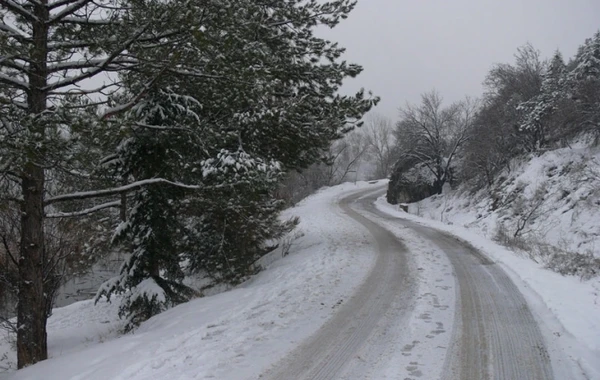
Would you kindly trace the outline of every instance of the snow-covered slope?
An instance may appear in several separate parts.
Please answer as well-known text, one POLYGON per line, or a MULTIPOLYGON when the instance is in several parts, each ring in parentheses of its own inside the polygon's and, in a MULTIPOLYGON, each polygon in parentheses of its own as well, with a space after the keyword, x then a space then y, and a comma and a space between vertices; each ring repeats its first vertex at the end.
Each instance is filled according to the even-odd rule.
POLYGON ((477 230, 490 239, 503 238, 511 240, 516 236, 515 244, 521 244, 536 260, 546 253, 540 245, 548 244, 555 248, 548 247, 548 253, 555 251, 574 252, 582 254, 590 253, 600 257, 600 147, 590 147, 588 142, 582 139, 570 147, 550 151, 513 162, 510 173, 501 178, 491 189, 486 188, 473 194, 463 187, 410 205, 409 212, 416 215, 477 230))
POLYGON ((461 188, 408 205, 409 216, 396 206, 389 205, 382 197, 377 204, 380 208, 404 218, 411 218, 448 232, 471 243, 504 267, 528 299, 538 317, 553 334, 548 338, 568 352, 576 363, 595 379, 600 379, 600 273, 593 277, 597 267, 574 270, 582 262, 568 261, 575 255, 600 258, 600 148, 591 146, 585 141, 580 141, 567 148, 550 151, 514 163, 511 172, 492 190, 485 189, 475 193, 461 188), (546 268, 550 264, 562 270, 576 272, 576 274, 563 276, 546 268), (495 240, 505 246, 490 241, 495 240))
POLYGON ((215 378, 220 379, 243 379, 254 378, 296 346, 297 342, 315 332, 362 281, 374 263, 373 243, 367 231, 341 213, 335 201, 348 192, 373 185, 366 183, 344 185, 324 190, 300 203, 297 207, 286 211, 284 217, 299 216, 302 222, 296 232, 304 235, 293 242, 289 255, 282 259, 280 250, 264 258, 265 270, 238 288, 216 295, 195 300, 172 309, 147 321, 133 334, 118 336, 120 326, 115 305, 102 302, 95 306, 92 301, 84 301, 56 310, 48 322, 50 359, 15 373, 15 357, 10 337, 0 340, 0 354, 6 353, 0 364, 7 369, 0 378, 39 380, 169 379, 215 378))

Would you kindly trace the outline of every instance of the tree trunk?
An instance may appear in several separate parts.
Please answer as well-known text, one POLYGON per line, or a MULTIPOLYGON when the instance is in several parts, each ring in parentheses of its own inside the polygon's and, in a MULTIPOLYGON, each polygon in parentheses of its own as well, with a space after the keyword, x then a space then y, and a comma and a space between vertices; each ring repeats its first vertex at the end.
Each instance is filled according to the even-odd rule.
POLYGON ((47 359, 47 340, 46 327, 47 313, 46 296, 44 290, 44 240, 43 217, 43 199, 44 177, 43 169, 32 163, 27 163, 22 178, 22 189, 24 198, 21 221, 21 255, 19 259, 19 288, 17 314, 18 321, 17 344, 18 368, 22 368, 28 365, 47 359))
MULTIPOLYGON (((37 144, 44 144, 45 129, 52 126, 47 125, 41 120, 33 120, 29 126, 31 139, 27 153, 27 160, 21 172, 23 203, 21 209, 21 235, 19 265, 19 288, 17 312, 17 366, 21 368, 47 359, 47 340, 46 325, 49 305, 44 287, 46 260, 44 242, 44 196, 45 174, 43 166, 46 147, 37 144)), ((47 94, 46 89, 48 74, 47 68, 48 46, 48 26, 46 22, 50 16, 47 7, 48 0, 35 1, 33 13, 36 19, 32 23, 32 34, 33 38, 29 78, 28 102, 29 112, 32 116, 41 115, 47 108, 47 94)))

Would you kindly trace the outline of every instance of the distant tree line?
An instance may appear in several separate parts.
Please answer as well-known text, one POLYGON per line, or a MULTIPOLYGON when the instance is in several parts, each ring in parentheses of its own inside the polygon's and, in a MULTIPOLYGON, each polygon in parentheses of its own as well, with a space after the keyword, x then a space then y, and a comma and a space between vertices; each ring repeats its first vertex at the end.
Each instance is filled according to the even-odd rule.
POLYGON ((323 150, 323 160, 301 170, 288 172, 278 190, 278 197, 291 205, 306 197, 322 187, 335 185, 345 182, 354 182, 358 180, 372 180, 388 178, 399 152, 394 133, 394 125, 391 119, 375 113, 371 113, 366 116, 361 127, 350 132, 340 139, 333 141, 328 148, 323 150))
POLYGON ((587 134, 600 141, 600 31, 580 46, 575 56, 566 63, 558 50, 549 60, 544 60, 530 43, 518 49, 513 64, 496 64, 484 80, 486 91, 481 100, 476 102, 469 100, 443 107, 440 95, 434 92, 424 94, 420 106, 409 105, 402 109, 396 131, 399 155, 393 170, 387 198, 392 203, 416 201, 441 192, 444 185, 468 181, 477 189, 492 185, 503 172, 511 170, 511 160, 520 155, 540 152, 547 149, 565 146, 577 135, 587 134))

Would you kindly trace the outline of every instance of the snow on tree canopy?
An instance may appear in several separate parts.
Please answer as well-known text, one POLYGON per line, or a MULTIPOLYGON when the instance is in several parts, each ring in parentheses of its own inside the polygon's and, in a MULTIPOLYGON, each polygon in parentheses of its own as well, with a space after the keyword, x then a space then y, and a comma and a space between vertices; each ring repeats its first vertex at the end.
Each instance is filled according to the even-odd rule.
POLYGON ((577 58, 578 64, 572 71, 569 76, 571 78, 575 80, 583 80, 596 79, 600 78, 600 31, 599 31, 583 45, 580 53, 577 58))
POLYGON ((149 300, 153 300, 159 303, 166 303, 166 298, 165 293, 163 288, 159 286, 153 278, 146 278, 131 290, 131 295, 129 296, 131 299, 144 298, 149 300))
POLYGON ((215 174, 223 174, 234 173, 236 178, 246 175, 251 175, 253 171, 263 173, 270 177, 275 176, 281 172, 281 166, 279 162, 273 160, 266 162, 262 158, 253 157, 249 154, 241 150, 235 152, 231 152, 223 148, 219 153, 216 158, 209 159, 202 162, 203 170, 203 177, 208 177, 215 174))

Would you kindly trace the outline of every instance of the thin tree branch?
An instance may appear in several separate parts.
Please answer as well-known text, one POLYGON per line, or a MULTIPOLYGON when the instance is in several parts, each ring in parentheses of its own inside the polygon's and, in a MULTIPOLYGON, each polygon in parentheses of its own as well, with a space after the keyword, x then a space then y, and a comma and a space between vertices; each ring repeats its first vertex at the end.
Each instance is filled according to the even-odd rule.
POLYGON ((50 91, 75 84, 80 82, 83 80, 93 77, 102 72, 130 46, 147 30, 150 24, 147 24, 139 29, 131 38, 126 41, 106 58, 103 63, 98 65, 95 69, 90 70, 83 74, 65 79, 51 84, 43 88, 44 91, 50 91))
POLYGON ((8 76, 4 74, 0 73, 0 83, 2 83, 6 84, 10 86, 16 87, 22 90, 27 91, 29 90, 29 84, 25 82, 19 80, 8 76))
POLYGON ((119 201, 115 201, 102 204, 86 209, 74 212, 68 212, 66 213, 60 212, 46 215, 46 218, 58 218, 73 217, 77 217, 91 214, 96 212, 102 210, 109 208, 118 208, 122 205, 120 199, 119 201))
POLYGON ((17 267, 18 267, 18 263, 14 256, 13 255, 10 249, 5 235, 2 235, 2 239, 3 245, 7 254, 11 260, 13 264, 17 267))
POLYGON ((51 25, 61 21, 65 17, 73 14, 78 10, 84 7, 89 3, 93 2, 93 0, 77 0, 74 2, 70 2, 62 5, 69 5, 51 18, 48 22, 49 25, 51 25))
POLYGON ((24 8, 17 3, 11 0, 0 0, 0 5, 2 5, 7 9, 13 13, 22 17, 29 21, 36 21, 37 17, 33 14, 29 12, 24 8))
POLYGON ((190 185, 172 181, 162 178, 152 178, 134 182, 130 184, 118 187, 106 189, 73 193, 51 197, 45 200, 44 205, 46 206, 60 202, 105 197, 124 193, 141 188, 145 186, 156 184, 166 184, 177 187, 190 190, 213 190, 227 188, 236 186, 246 182, 242 181, 231 184, 226 184, 209 186, 199 185, 190 185))

